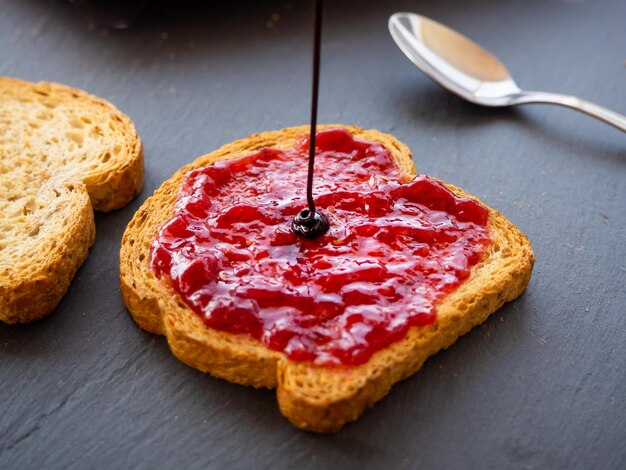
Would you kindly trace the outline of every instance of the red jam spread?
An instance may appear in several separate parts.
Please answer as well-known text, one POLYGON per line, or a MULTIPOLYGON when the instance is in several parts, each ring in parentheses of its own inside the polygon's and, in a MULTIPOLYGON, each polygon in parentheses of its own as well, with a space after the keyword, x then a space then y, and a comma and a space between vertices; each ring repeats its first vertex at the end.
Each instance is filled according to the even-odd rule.
POLYGON ((471 199, 458 197, 437 181, 421 174, 410 180, 394 162, 390 153, 383 145, 356 139, 344 129, 318 131, 316 149, 315 205, 330 217, 331 229, 316 240, 297 237, 290 229, 291 220, 306 204, 308 138, 303 138, 294 148, 286 150, 267 148, 240 158, 219 162, 187 172, 176 203, 173 218, 161 227, 151 249, 153 270, 160 279, 167 279, 187 304, 213 329, 252 336, 273 350, 281 351, 294 361, 310 361, 320 365, 355 365, 367 362, 372 354, 405 337, 410 327, 429 325, 435 321, 435 305, 469 276, 470 268, 479 262, 490 241, 487 225, 488 209, 471 199))

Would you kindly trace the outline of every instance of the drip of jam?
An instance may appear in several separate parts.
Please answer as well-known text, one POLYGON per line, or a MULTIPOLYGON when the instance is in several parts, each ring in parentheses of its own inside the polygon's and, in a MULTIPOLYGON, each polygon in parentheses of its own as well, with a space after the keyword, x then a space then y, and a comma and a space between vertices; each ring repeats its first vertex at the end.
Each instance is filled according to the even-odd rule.
POLYGON ((317 116, 319 85, 321 45, 321 39, 323 8, 323 0, 314 0, 313 33, 313 52, 312 85, 311 115, 310 134, 309 161, 307 179, 307 199, 308 209, 303 209, 292 221, 291 228, 296 235, 306 238, 316 238, 322 235, 328 231, 330 224, 328 218, 324 213, 316 211, 313 195, 313 183, 317 125, 317 116))
POLYGON ((428 325, 436 321, 435 305, 468 278, 471 267, 477 264, 490 244, 487 209, 472 199, 458 197, 441 183, 421 174, 410 180, 394 162, 383 145, 356 139, 344 129, 318 131, 316 152, 320 175, 315 182, 316 203, 332 221, 329 231, 315 240, 295 236, 289 225, 306 200, 305 171, 299 163, 309 149, 309 139, 305 137, 293 149, 283 150, 268 148, 237 159, 222 161, 188 172, 176 201, 173 218, 161 227, 151 247, 152 266, 157 276, 168 281, 195 313, 201 316, 208 327, 236 334, 248 334, 274 350, 284 352, 290 359, 328 366, 364 364, 376 352, 405 337, 410 327, 428 325))

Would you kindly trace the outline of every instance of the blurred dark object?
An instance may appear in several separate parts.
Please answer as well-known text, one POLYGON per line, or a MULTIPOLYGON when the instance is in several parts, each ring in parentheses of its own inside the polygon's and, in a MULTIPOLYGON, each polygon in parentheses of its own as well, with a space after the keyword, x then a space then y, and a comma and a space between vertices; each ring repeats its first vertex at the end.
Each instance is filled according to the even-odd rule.
POLYGON ((208 6, 213 2, 194 0, 138 0, 66 0, 87 23, 90 28, 122 30, 151 23, 154 20, 182 10, 194 10, 208 6))

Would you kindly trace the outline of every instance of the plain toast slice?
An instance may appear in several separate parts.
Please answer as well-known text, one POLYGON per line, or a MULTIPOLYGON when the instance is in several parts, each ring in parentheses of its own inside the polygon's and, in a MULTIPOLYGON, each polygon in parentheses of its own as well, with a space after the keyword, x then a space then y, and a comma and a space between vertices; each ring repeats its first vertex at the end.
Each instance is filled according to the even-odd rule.
POLYGON ((28 322, 42 318, 52 312, 61 299, 95 239, 93 210, 108 211, 122 207, 139 193, 143 182, 143 158, 141 142, 130 119, 109 103, 78 89, 47 82, 33 83, 0 76, 0 320, 7 323, 28 322))
MULTIPOLYGON (((451 345, 459 337, 484 320, 506 302, 514 299, 522 293, 530 279, 534 258, 529 241, 516 227, 495 210, 489 209, 489 230, 493 242, 481 262, 473 268, 469 279, 437 305, 437 321, 430 326, 412 328, 405 338, 376 353, 366 364, 354 367, 324 367, 289 360, 284 354, 271 350, 249 336, 226 333, 208 328, 168 284, 157 279, 150 266, 150 246, 160 226, 172 217, 174 204, 185 174, 191 169, 209 165, 215 161, 243 156, 267 147, 289 149, 309 130, 308 125, 254 135, 227 145, 182 168, 161 186, 140 208, 126 229, 122 242, 120 257, 121 290, 126 305, 137 323, 146 330, 166 336, 172 352, 183 362, 202 371, 237 383, 259 387, 277 388, 277 396, 281 412, 297 427, 318 432, 332 432, 358 417, 369 407, 386 395, 393 384, 415 373, 430 355, 451 345)), ((381 143, 390 151, 396 163, 409 174, 415 174, 415 169, 409 149, 389 134, 342 125, 358 138, 381 143)), ((460 189, 446 185, 461 197, 470 197, 460 189)))

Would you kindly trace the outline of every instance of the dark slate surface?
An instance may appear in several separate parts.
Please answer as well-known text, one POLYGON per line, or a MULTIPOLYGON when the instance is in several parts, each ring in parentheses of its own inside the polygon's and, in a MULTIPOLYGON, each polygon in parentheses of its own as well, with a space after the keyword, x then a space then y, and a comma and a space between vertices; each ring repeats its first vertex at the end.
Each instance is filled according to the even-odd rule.
POLYGON ((65 82, 107 98, 133 118, 146 147, 146 185, 139 198, 122 211, 97 215, 98 240, 56 312, 49 319, 27 326, 0 326, 0 468, 358 468, 626 468, 626 321, 626 135, 573 111, 540 105, 514 110, 492 110, 473 107, 437 88, 405 59, 388 36, 385 19, 396 10, 418 10, 466 33, 503 58, 522 87, 571 93, 626 113, 626 3, 620 0, 576 1, 329 1, 324 48, 320 121, 358 124, 393 133, 413 149, 418 169, 465 188, 505 214, 530 236, 538 259, 528 291, 449 349, 431 358, 420 373, 395 387, 387 398, 335 436, 320 436, 298 431, 280 417, 272 391, 253 390, 203 375, 171 357, 164 339, 139 330, 125 310, 118 290, 118 248, 125 225, 143 200, 178 167, 223 144, 255 132, 304 123, 308 118, 309 74, 309 2, 259 1, 149 3, 147 7, 128 2, 0 0, 0 75, 65 82))

